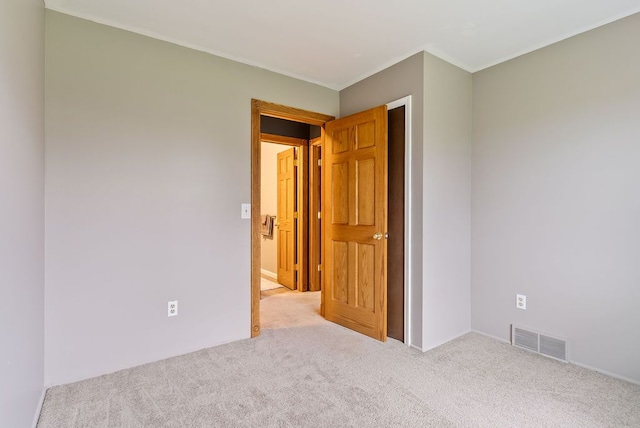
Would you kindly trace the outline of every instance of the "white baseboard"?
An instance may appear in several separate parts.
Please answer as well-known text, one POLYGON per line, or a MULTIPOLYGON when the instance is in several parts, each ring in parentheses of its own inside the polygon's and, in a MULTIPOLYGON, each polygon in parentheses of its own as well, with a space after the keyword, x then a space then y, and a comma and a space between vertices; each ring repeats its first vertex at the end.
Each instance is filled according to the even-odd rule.
MULTIPOLYGON (((619 375, 614 373, 599 369, 595 367, 571 360, 568 361, 568 363, 583 368, 600 373, 604 375, 625 381, 636 385, 640 385, 640 380, 633 379, 619 375)), ((507 344, 511 344, 510 340, 506 340, 503 338, 498 337, 476 330, 472 330, 472 332, 491 338, 503 343, 507 344)))
POLYGON ((573 361, 569 361, 569 363, 585 369, 591 370, 601 374, 621 380, 637 385, 640 385, 640 380, 633 379, 622 376, 618 374, 613 373, 603 370, 581 363, 573 361))
POLYGON ((47 390, 49 388, 43 388, 35 413, 32 425, 33 428, 37 428, 37 426, 42 409, 47 390))
POLYGON ((411 344, 408 346, 423 353, 436 348, 452 341, 461 337, 470 332, 472 331, 470 330, 466 330, 464 331, 456 334, 445 340, 437 342, 437 343, 432 346, 428 348, 420 347, 413 344, 411 344))
POLYGON ((264 269, 261 269, 261 275, 266 277, 272 280, 277 282, 277 274, 268 270, 264 269))
POLYGON ((410 348, 415 349, 419 351, 424 353, 425 352, 422 348, 412 344, 409 345, 410 348))
POLYGON ((479 334, 483 336, 488 337, 503 343, 511 345, 509 344, 511 344, 510 340, 509 340, 492 335, 486 333, 481 331, 472 329, 471 332, 479 334))
POLYGON ((422 352, 426 352, 430 350, 437 348, 443 345, 461 337, 470 332, 472 330, 465 330, 463 331, 455 334, 446 339, 437 341, 438 342, 433 343, 428 347, 423 346, 422 352))

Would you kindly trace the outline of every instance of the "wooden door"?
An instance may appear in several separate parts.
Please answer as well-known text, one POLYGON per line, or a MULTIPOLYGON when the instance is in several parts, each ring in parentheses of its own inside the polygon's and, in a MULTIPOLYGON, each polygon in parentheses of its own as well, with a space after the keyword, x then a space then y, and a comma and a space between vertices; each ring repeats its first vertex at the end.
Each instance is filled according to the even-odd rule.
POLYGON ((296 191, 296 183, 297 175, 295 169, 295 147, 279 153, 278 152, 277 164, 277 206, 276 223, 278 224, 277 233, 277 278, 279 283, 293 290, 296 290, 296 277, 295 273, 296 253, 296 191))
POLYGON ((323 257, 323 282, 322 292, 324 315, 329 320, 382 341, 387 338, 387 291, 386 286, 387 254, 387 186, 387 109, 385 105, 377 108, 326 123, 325 143, 323 153, 323 228, 324 234, 323 257))
POLYGON ((322 259, 321 254, 321 203, 321 156, 322 138, 317 138, 309 142, 310 146, 309 179, 309 243, 308 247, 309 251, 309 282, 308 291, 321 291, 321 272, 320 268, 322 259))

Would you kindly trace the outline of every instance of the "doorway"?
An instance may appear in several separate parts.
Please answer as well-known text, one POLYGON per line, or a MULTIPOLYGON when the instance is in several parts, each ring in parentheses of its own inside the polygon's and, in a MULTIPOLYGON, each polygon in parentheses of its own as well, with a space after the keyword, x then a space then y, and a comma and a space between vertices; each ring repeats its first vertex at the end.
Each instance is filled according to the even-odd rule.
POLYGON ((310 185, 310 180, 313 170, 309 170, 310 142, 318 140, 321 133, 320 127, 308 124, 267 116, 261 116, 260 121, 261 163, 261 272, 263 282, 270 281, 265 289, 278 284, 293 290, 302 291, 315 291, 315 284, 310 287, 309 259, 313 252, 309 243, 310 239, 309 200, 313 189, 310 185))
MULTIPOLYGON (((309 148, 308 142, 302 143, 294 138, 262 132, 262 126, 263 118, 270 118, 320 127, 335 117, 307 111, 258 100, 252 100, 252 136, 251 151, 252 155, 251 166, 252 173, 251 214, 251 336, 256 338, 260 333, 260 291, 261 269, 261 234, 262 218, 261 195, 261 169, 262 141, 298 146, 301 151, 301 161, 306 163, 298 169, 298 176, 301 182, 309 183, 309 169, 307 163, 309 148)), ((308 215, 298 212, 298 234, 297 241, 300 254, 303 260, 299 263, 298 270, 299 279, 308 278, 308 262, 304 254, 309 254, 308 239, 303 239, 304 234, 308 232, 308 215)), ((301 198, 303 207, 308 207, 308 191, 301 198)), ((308 287, 304 282, 301 291, 308 287)), ((303 190, 309 186, 301 186, 303 190)))
POLYGON ((392 108, 388 108, 388 230, 389 237, 388 241, 387 296, 387 336, 405 343, 405 268, 404 264, 405 256, 405 232, 404 228, 405 218, 405 132, 405 105, 392 108))
MULTIPOLYGON (((394 282, 399 294, 394 305, 399 306, 400 322, 396 322, 396 330, 400 333, 389 336, 403 341, 409 346, 410 331, 409 320, 410 299, 409 284, 411 280, 410 249, 411 243, 410 212, 411 170, 410 166, 411 140, 410 115, 411 117, 410 96, 388 104, 389 110, 404 107, 396 111, 394 120, 401 125, 402 134, 397 134, 395 138, 405 151, 395 152, 404 162, 403 168, 394 180, 403 182, 404 186, 395 189, 402 194, 393 204, 402 204, 402 209, 393 214, 401 228, 394 231, 394 235, 400 235, 403 239, 397 241, 396 247, 400 248, 400 257, 395 259, 394 266, 402 266, 397 270, 401 273, 394 282)), ((251 273, 252 283, 252 310, 251 317, 252 337, 260 335, 260 290, 259 286, 260 274, 260 250, 259 246, 260 208, 260 188, 259 184, 260 164, 260 121, 262 117, 272 117, 321 126, 333 119, 333 117, 252 99, 252 269, 251 273)), ((320 138, 310 142, 308 148, 310 168, 304 170, 309 172, 312 187, 315 175, 316 184, 322 183, 319 179, 319 167, 322 155, 324 136, 324 128, 322 128, 320 138), (317 161, 318 169, 313 171, 317 161)), ((320 198, 316 201, 311 197, 309 215, 309 229, 317 228, 319 237, 321 222, 317 220, 315 215, 321 211, 320 198)), ((320 265, 319 259, 314 259, 312 255, 309 261, 309 287, 313 287, 314 282, 319 286, 323 273, 313 268, 320 265)), ((309 247, 314 247, 313 234, 309 238, 309 247)), ((315 253, 319 258, 320 252, 315 253)))
POLYGON ((261 170, 261 292, 283 286, 292 290, 297 290, 301 284, 297 275, 296 266, 298 262, 297 227, 295 214, 301 205, 298 196, 298 184, 296 161, 300 155, 300 148, 287 145, 261 141, 261 170))

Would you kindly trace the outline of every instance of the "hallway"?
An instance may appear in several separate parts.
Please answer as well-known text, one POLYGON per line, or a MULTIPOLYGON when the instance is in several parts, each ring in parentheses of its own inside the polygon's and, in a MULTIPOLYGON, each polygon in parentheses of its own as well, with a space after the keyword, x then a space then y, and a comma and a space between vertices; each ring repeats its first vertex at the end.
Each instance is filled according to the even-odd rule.
POLYGON ((320 291, 314 292, 300 292, 288 290, 287 288, 282 287, 276 289, 261 292, 260 310, 260 314, 262 329, 273 329, 290 328, 323 324, 328 323, 320 314, 320 291))

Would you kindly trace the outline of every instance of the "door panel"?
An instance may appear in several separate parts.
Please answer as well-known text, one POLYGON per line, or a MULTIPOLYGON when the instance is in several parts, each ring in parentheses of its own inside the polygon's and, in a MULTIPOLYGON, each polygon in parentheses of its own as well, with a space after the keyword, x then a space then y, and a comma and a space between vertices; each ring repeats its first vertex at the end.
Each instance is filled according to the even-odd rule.
POLYGON ((374 311, 374 292, 375 272, 374 268, 375 256, 375 248, 373 245, 357 244, 357 274, 360 284, 358 288, 357 306, 366 310, 374 311))
POLYGON ((349 165, 346 161, 342 163, 336 163, 331 166, 332 174, 332 187, 333 195, 331 207, 332 213, 333 224, 349 224, 349 189, 350 185, 349 172, 349 165))
POLYGON ((279 283, 291 289, 296 289, 295 265, 296 257, 296 226, 295 222, 296 202, 296 182, 295 159, 295 149, 292 148, 278 154, 277 179, 278 183, 277 192, 277 221, 278 225, 277 258, 277 277, 279 283))
POLYGON ((362 225, 375 225, 375 161, 372 159, 365 160, 356 162, 357 178, 357 199, 358 203, 357 210, 357 224, 362 225))
POLYGON ((387 333, 386 278, 387 243, 384 237, 387 230, 387 117, 386 105, 327 123, 325 137, 323 192, 323 206, 331 213, 323 219, 324 243, 323 267, 324 273, 323 296, 324 314, 327 319, 382 341, 386 340, 387 333))
POLYGON ((332 243, 333 247, 333 278, 332 297, 335 300, 343 303, 348 304, 348 280, 347 276, 348 270, 349 248, 348 242, 335 241, 332 243))

